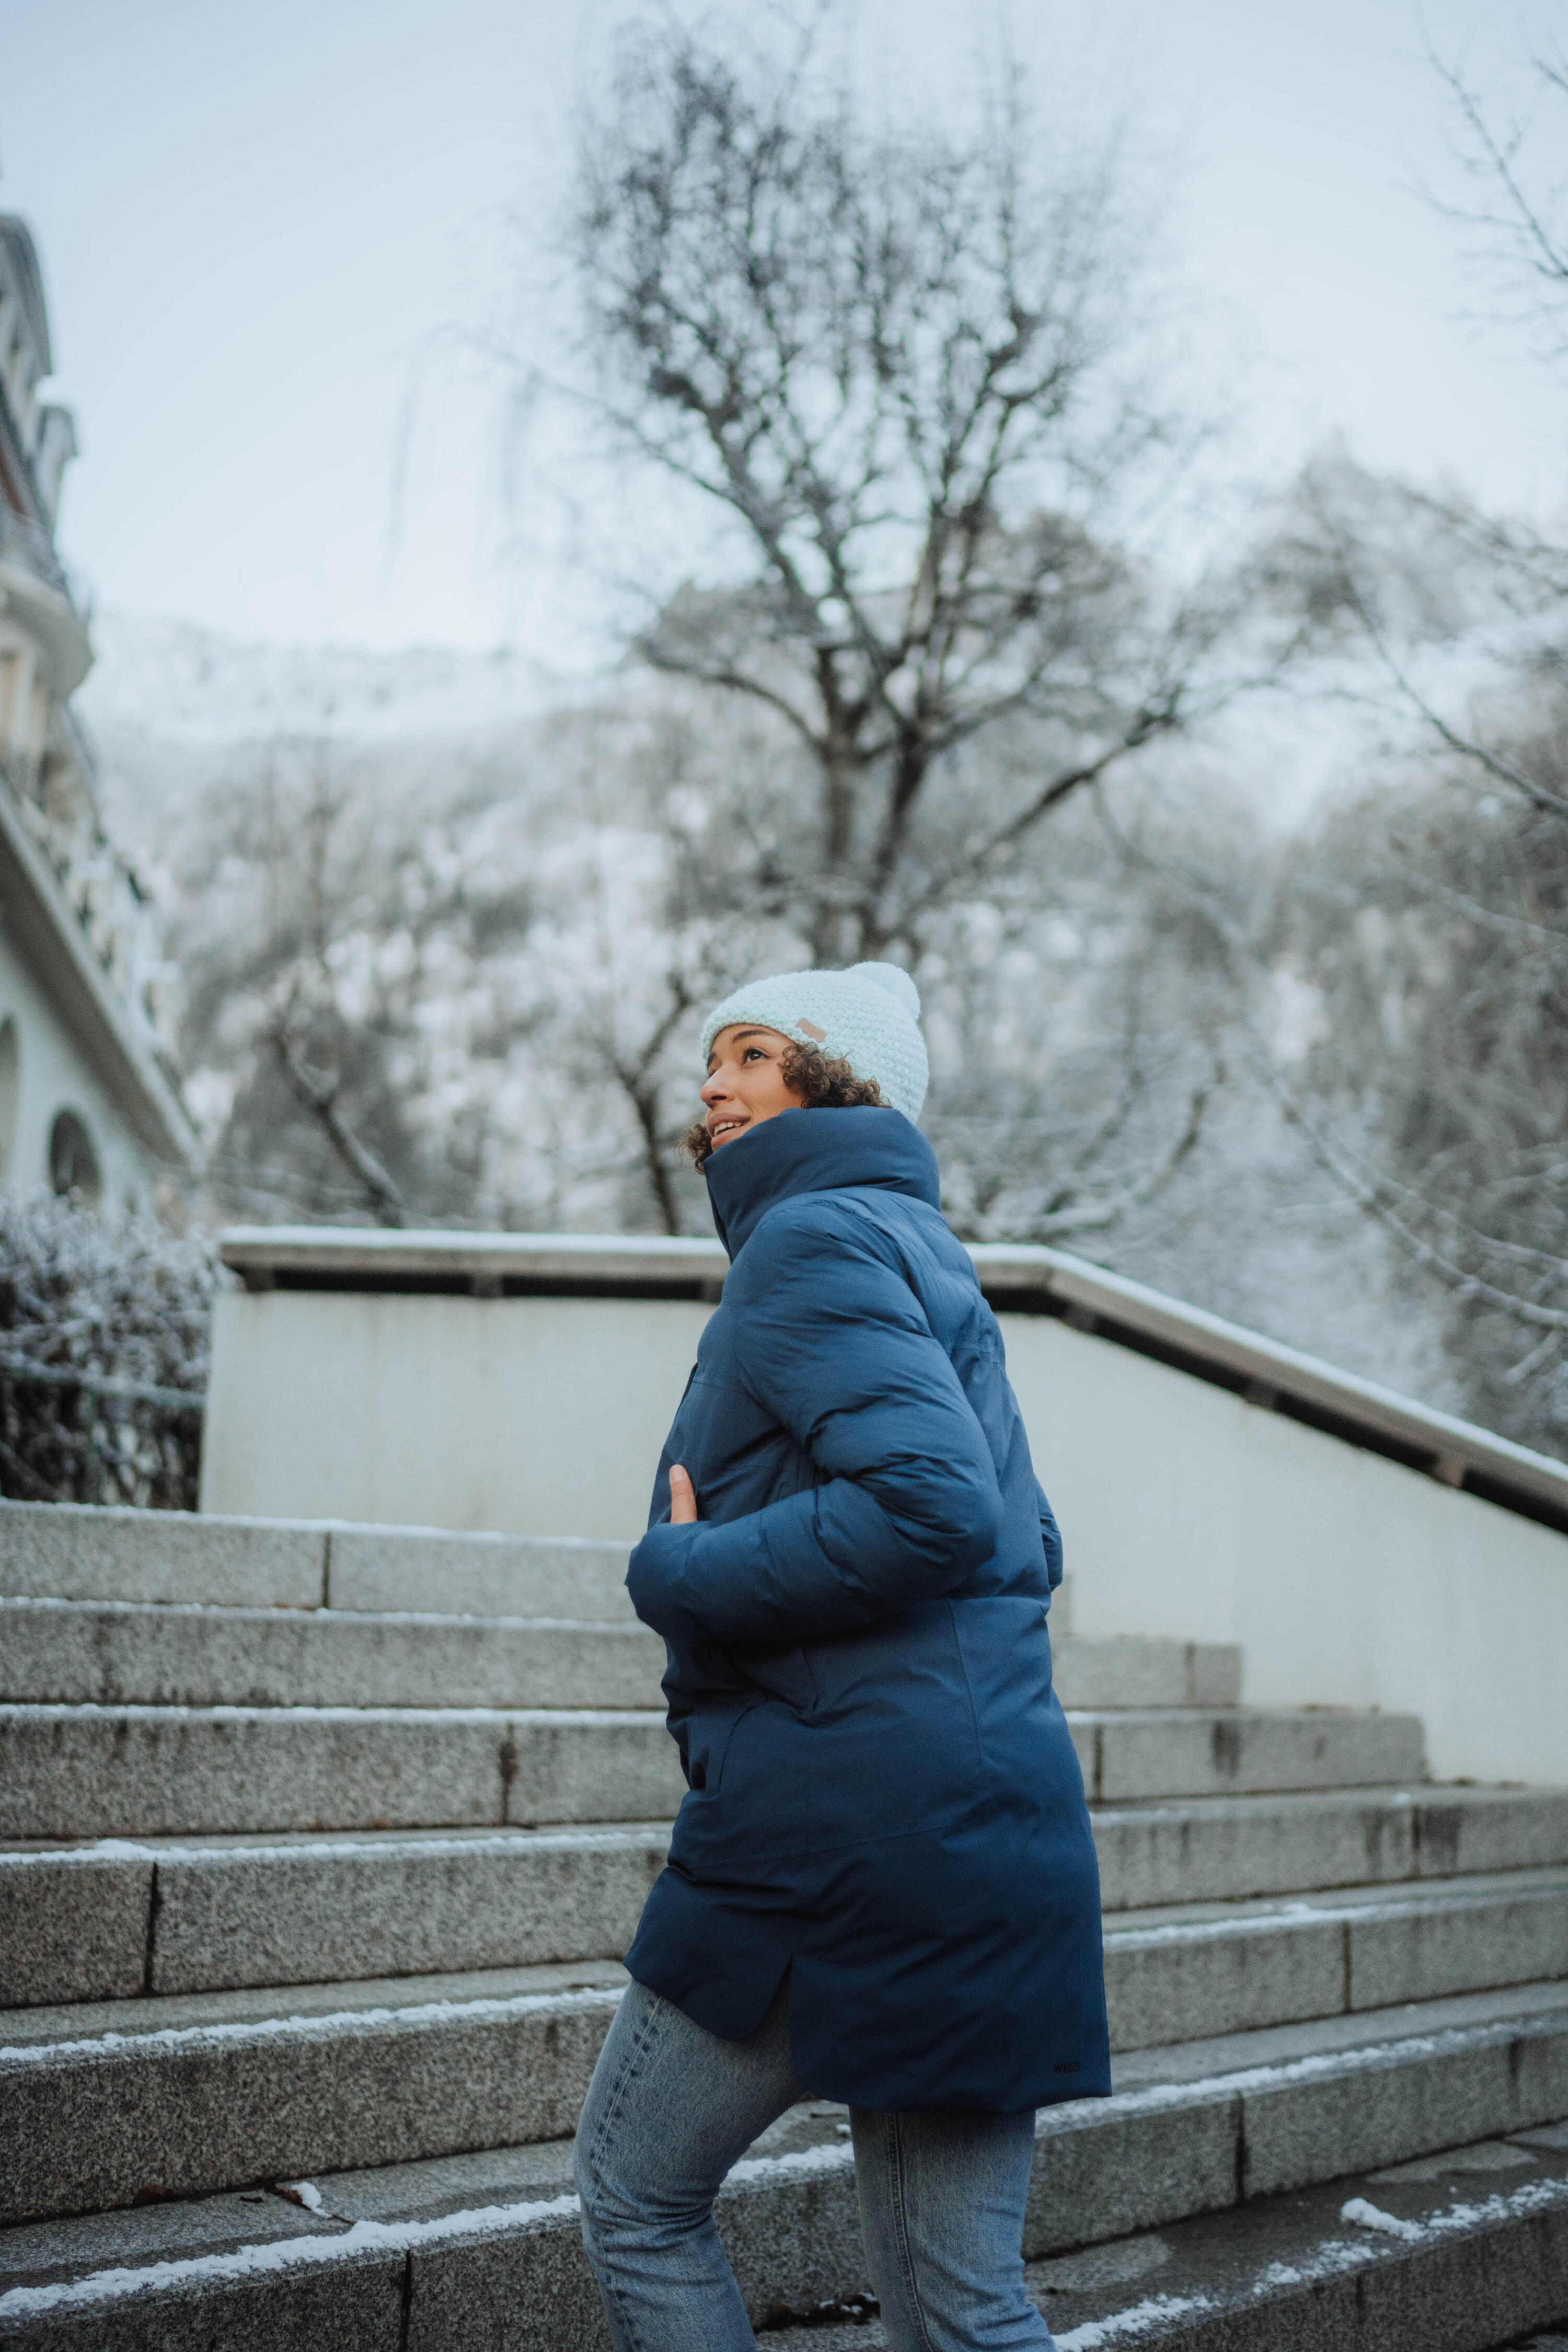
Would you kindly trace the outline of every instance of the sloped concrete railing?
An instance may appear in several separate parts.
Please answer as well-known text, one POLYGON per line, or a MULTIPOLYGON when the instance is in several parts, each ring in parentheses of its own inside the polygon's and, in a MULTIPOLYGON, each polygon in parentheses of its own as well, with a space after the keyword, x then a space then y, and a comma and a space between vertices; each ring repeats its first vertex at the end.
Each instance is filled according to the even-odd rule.
MULTIPOLYGON (((1438 1777, 1568 1782, 1568 1468, 1057 1252, 995 1247, 974 1252, 982 1280, 997 1310, 1031 1446, 1067 1538, 1072 1631, 1239 1643, 1246 1658, 1246 1697, 1258 1705, 1369 1706, 1422 1715, 1438 1777)), ((227 1235, 223 1254, 246 1284, 218 1300, 203 1469, 203 1509, 241 1515, 627 1539, 644 1524, 655 1463, 726 1267, 715 1243, 254 1228, 227 1235)))
MULTIPOLYGON (((1568 1466, 1060 1251, 1040 1246, 983 1244, 970 1248, 987 1299, 999 1314, 1047 1317, 1235 1394, 1246 1402, 1406 1465, 1519 1515, 1568 1533, 1568 1466)), ((569 1297, 717 1302, 728 1264, 717 1242, 659 1237, 563 1236, 280 1227, 231 1228, 221 1240, 222 1257, 252 1294, 285 1289, 504 1298, 569 1297)))
POLYGON ((995 1312, 1056 1315, 1073 1327, 1241 1396, 1247 1404, 1276 1412, 1405 1465, 1525 1517, 1568 1533, 1568 1465, 1226 1321, 1060 1252, 984 1244, 972 1249, 984 1289, 995 1312))

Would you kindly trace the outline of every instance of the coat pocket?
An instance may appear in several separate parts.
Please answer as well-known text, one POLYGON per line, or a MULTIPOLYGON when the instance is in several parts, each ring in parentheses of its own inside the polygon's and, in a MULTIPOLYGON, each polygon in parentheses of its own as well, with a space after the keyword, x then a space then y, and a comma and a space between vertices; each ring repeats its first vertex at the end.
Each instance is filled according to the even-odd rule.
POLYGON ((691 1790, 712 1794, 721 1785, 725 1757, 735 1727, 743 1716, 752 1711, 751 1706, 743 1705, 733 1709, 696 1711, 689 1720, 686 1748, 687 1776, 691 1790))
POLYGON ((817 1704, 817 1685, 806 1651, 801 1644, 731 1647, 726 1652, 730 1663, 739 1675, 771 1697, 779 1699, 801 1714, 808 1712, 817 1704))

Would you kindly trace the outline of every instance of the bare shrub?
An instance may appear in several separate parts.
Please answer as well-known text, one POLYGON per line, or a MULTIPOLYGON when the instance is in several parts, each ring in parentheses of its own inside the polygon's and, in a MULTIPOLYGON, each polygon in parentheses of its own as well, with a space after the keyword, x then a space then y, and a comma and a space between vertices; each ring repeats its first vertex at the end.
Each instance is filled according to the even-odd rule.
POLYGON ((111 1228, 72 1201, 0 1194, 0 1494, 17 1499, 195 1509, 197 1504, 203 1399, 206 1383, 212 1299, 223 1275, 210 1244, 203 1238, 175 1238, 147 1220, 111 1228))

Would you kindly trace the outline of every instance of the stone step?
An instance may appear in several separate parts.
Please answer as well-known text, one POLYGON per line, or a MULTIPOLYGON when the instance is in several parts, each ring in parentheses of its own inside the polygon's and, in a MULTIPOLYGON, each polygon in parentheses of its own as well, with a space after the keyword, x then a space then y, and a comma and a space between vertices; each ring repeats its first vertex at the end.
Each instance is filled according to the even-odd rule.
MULTIPOLYGON (((1300 2352, 1306 2345, 1354 2352, 1492 2352, 1506 2331, 1516 2352, 1568 2352, 1568 2332, 1536 2333, 1568 2314, 1568 2123, 1324 2184, 1027 2265, 1026 2286, 1062 2352, 1126 2342, 1179 2352, 1300 2352)), ((887 2337, 879 2319, 862 2325, 784 2326, 776 2336, 778 2352, 885 2352, 887 2337)))
MULTIPOLYGON (((0 1852, 0 2007, 391 1973, 419 1973, 610 1954, 624 1949, 664 1850, 667 1832, 658 1824, 625 1831, 402 1832, 296 1833, 273 1842, 234 1837, 135 1843, 115 1838, 62 1850, 0 1852)), ((1544 1869, 1568 1861, 1568 1791, 1452 1789, 1425 1793, 1362 1790, 1311 1796, 1190 1800, 1156 1808, 1101 1807, 1092 1816, 1108 1916, 1192 1901, 1232 1903, 1262 1886, 1269 1895, 1364 1885, 1373 1891, 1473 1873, 1544 1869)))
MULTIPOLYGON (((626 1948, 665 1850, 668 1831, 655 1824, 601 1830, 297 1833, 276 1839, 234 1837, 137 1843, 115 1838, 66 1850, 0 1852, 0 2008, 398 1974, 413 1975, 617 1955, 626 1948)), ((1103 1807, 1092 1813, 1107 1916, 1142 1927, 1169 1924, 1184 1895, 1237 1918, 1256 1886, 1276 1895, 1361 1885, 1366 1896, 1448 1880, 1484 1890, 1493 1874, 1551 1874, 1568 1860, 1568 1792, 1462 1789, 1426 1793, 1363 1790, 1302 1796, 1189 1800, 1155 1809, 1103 1807)))
POLYGON ((624 1584, 630 1543, 248 1518, 0 1500, 0 1594, 82 1600, 404 1612, 438 1608, 452 1614, 635 1622, 624 1584))
MULTIPOLYGON (((1529 2166, 1452 2155, 1436 2172, 1454 2221, 1437 2242, 1519 2216, 1534 2221, 1478 2265, 1483 2289, 1498 2275, 1552 2282, 1565 2242, 1559 2220, 1563 2172, 1550 2128, 1568 2109, 1568 1992, 1487 2016, 1476 2002, 1361 2021, 1359 2042, 1321 2028, 1147 2054, 1114 2098, 1049 2109, 1040 2119, 1024 2245, 1033 2264, 1103 2246, 1099 2281, 1114 2291, 1164 2265, 1146 2235, 1242 2208, 1241 2218, 1349 2174, 1378 2212, 1409 2216, 1423 2158, 1501 2140, 1530 2152, 1529 2166), (1493 2207, 1487 2177, 1505 2179, 1511 2208, 1493 2207), (1531 2273, 1514 2259, 1533 2246, 1550 2258, 1531 2273)), ((257 2189, 0 2233, 0 2337, 94 2347, 349 2345, 439 2352, 504 2343, 515 2352, 605 2352, 604 2322, 582 2252, 563 2143, 310 2175, 271 2174, 299 2202, 257 2189)), ((753 2320, 777 2325, 867 2292, 843 2112, 819 2105, 784 2117, 732 2173, 721 2197, 720 2221, 753 2320)), ((1492 2289, 1490 2339, 1437 2326, 1422 2347, 1480 2345, 1535 2322, 1545 2307, 1492 2289)), ((1094 2292, 1092 2264, 1031 2274, 1055 2321, 1062 2294, 1094 2292)), ((1283 2352, 1342 2338, 1315 2327, 1316 2298, 1283 2352)), ((1214 2352, 1255 2342, 1234 2326, 1205 2340, 1214 2352)), ((227 2133, 221 2105, 201 2109, 215 2141, 227 2133)), ((1384 2352, 1384 2339, 1363 2332, 1342 2340, 1384 2352)), ((99 2170, 129 2178, 110 2146, 99 2170)), ((251 2149, 252 2179, 268 2182, 261 2149, 251 2149)), ((1078 2347, 1115 2339, 1084 2328, 1078 2347)), ((5 2158, 40 2170, 27 2147, 5 2158)), ((1277 2256, 1268 2284, 1290 2284, 1277 2256)), ((1140 2290, 1122 2308, 1154 2301, 1140 2290)), ((1115 2335, 1142 2341, 1131 2322, 1115 2335)))
POLYGON ((370 1833, 350 1841, 331 1833, 267 1843, 236 1840, 141 1846, 116 1840, 67 1852, 0 1853, 0 2008, 492 1969, 621 1956, 631 1941, 647 1894, 664 1862, 668 1828, 657 1824, 603 1830, 370 1833))
POLYGON ((1439 1785, 1413 1789, 1370 1788, 1097 1806, 1091 1812, 1107 1911, 1363 1885, 1386 1885, 1481 1872, 1548 1866, 1568 1859, 1568 1790, 1439 1785))
MULTIPOLYGON (((335 1706, 662 1707, 663 1641, 639 1624, 401 1612, 22 1599, 0 1600, 0 1700, 32 1703, 175 1706, 335 1706)), ((1240 1696, 1240 1652, 1233 1645, 1063 1635, 1054 1645, 1057 1689, 1065 1706, 1089 1708, 1232 1707, 1240 1696)))
POLYGON ((1132 1636, 1095 1636, 1052 1633, 1053 1685, 1061 1706, 1068 1710, 1230 1708, 1240 1705, 1243 1654, 1239 1646, 1132 1636))
POLYGON ((473 1709, 52 1707, 0 1706, 0 1838, 72 1837, 269 1830, 348 1829, 670 1819, 685 1790, 677 1751, 660 1717, 649 1713, 473 1709))
MULTIPOLYGON (((1568 1974, 1568 1873, 1533 1873, 1418 1887, 1392 1899, 1374 1891, 1223 1913, 1205 1906, 1108 1922, 1105 1970, 1114 2049, 1138 2049, 1173 2032, 1194 2040, 1568 1974)), ((311 1984, 292 1997, 271 1985, 241 2003, 219 1995, 192 2001, 135 1999, 51 2014, 39 2009, 8 2020, 5 2031, 29 2046, 54 2037, 82 2045, 105 2033, 137 2038, 153 2061, 172 2046, 158 2037, 169 2026, 191 2041, 202 2027, 263 2016, 292 2018, 300 2006, 427 2011, 432 2001, 448 2003, 452 2016, 476 2001, 487 2016, 497 1997, 513 2000, 538 1980, 511 1964, 577 1945, 574 1961, 597 1951, 607 1960, 623 1948, 659 1855, 656 1833, 631 1832, 578 1845, 578 1859, 622 1860, 633 1855, 640 1865, 620 1917, 604 1901, 605 1881, 580 1891, 568 1932, 547 1933, 530 1918, 509 1952, 496 1937, 496 1956, 482 1984, 468 1973, 422 1985, 405 1974, 391 1984, 311 1984)), ((158 1950, 169 1918, 173 1965, 155 1960, 151 1980, 173 1990, 184 1947, 189 1967, 192 1919, 179 1916, 192 1874, 175 1867, 157 1921, 158 1950)), ((559 1840, 520 1842, 542 1876, 562 1861, 559 1840)), ((195 1929, 213 1925, 200 1914, 201 1866, 197 1865, 195 1929)), ((353 1958, 340 1939, 331 1956, 340 1967, 353 1958)))
POLYGON ((590 1962, 500 1970, 238 1992, 11 2011, 0 2019, 0 2223, 247 2186, 289 2173, 403 2160, 570 2134, 626 1977, 616 1962, 590 1962))
MULTIPOLYGON (((271 1840, 107 1841, 68 1850, 0 1853, 0 2007, 398 1973, 413 1974, 617 1954, 626 1947, 668 1836, 654 1825, 611 1831, 324 1833, 271 1840)), ((1369 1892, 1473 1874, 1545 1870, 1568 1862, 1568 1792, 1465 1789, 1428 1793, 1363 1790, 1310 1796, 1189 1800, 1155 1809, 1102 1808, 1092 1814, 1108 1916, 1165 1908, 1181 1899, 1231 1905, 1262 1885, 1272 1895, 1364 1884, 1369 1892)))
POLYGON ((15 1702, 179 1706, 662 1709, 663 1639, 638 1624, 378 1613, 15 1600, 0 1602, 0 1698, 15 1702))
POLYGON ((1232 1710, 1162 1709, 1069 1713, 1068 1718, 1090 1802, 1242 1791, 1255 1793, 1422 1780, 1425 1776, 1424 1733, 1419 1718, 1410 1716, 1335 1709, 1232 1710))
POLYGON ((1402 1890, 1365 1889, 1225 1906, 1199 1905, 1113 1916, 1105 1920, 1106 1985, 1113 2052, 1135 2051, 1157 2042, 1206 2039, 1279 2024, 1374 2011, 1533 1980, 1568 1979, 1568 1872, 1560 1869, 1445 1881, 1402 1890))
MULTIPOLYGON (((672 1817, 684 1789, 676 1749, 658 1714, 584 1710, 98 1706, 0 1705, 0 1838, 71 1838, 227 1831, 585 1822, 672 1817)), ((1331 1710, 1263 1711, 1185 1709, 1075 1712, 1068 1718, 1091 1801, 1278 1791, 1420 1780, 1422 1729, 1415 1717, 1331 1710)))
MULTIPOLYGON (((156 1999, 8 2012, 0 2030, 0 2092, 15 2148, 0 2158, 5 2220, 238 2187, 283 2171, 401 2161, 510 2140, 545 2140, 571 2127, 625 1977, 614 1961, 156 1999)), ((1562 1965, 1565 1941, 1563 1892, 1528 1889, 1500 1902, 1480 1898, 1371 1906, 1362 1918, 1263 1918, 1211 1926, 1184 1920, 1107 1937, 1107 1985, 1115 2048, 1147 2054, 1152 2034, 1177 2028, 1184 2043, 1240 2043, 1258 2032, 1331 2026, 1358 2038, 1368 2021, 1436 2016, 1436 1989, 1465 1985, 1461 2000, 1506 2008, 1521 1994, 1465 1983, 1467 1966, 1485 1982, 1511 1965, 1488 1952, 1487 1937, 1513 1936, 1519 1954, 1562 1965)), ((1568 2086, 1568 1982, 1553 1981, 1546 1999, 1558 2006, 1568 2086)))

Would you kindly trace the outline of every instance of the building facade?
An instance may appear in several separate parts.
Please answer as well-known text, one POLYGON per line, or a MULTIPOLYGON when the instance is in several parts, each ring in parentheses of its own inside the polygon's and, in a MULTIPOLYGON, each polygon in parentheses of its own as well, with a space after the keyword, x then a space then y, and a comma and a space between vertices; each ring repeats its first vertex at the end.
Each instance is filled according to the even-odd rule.
POLYGON ((0 215, 0 1182, 15 1190, 73 1192, 108 1217, 151 1208, 162 1181, 194 1172, 199 1150, 171 1054, 172 974, 162 962, 153 910, 130 864, 109 839, 99 806, 90 752, 69 706, 93 659, 85 604, 55 551, 55 525, 63 473, 77 446, 71 413, 37 396, 53 365, 42 278, 33 238, 23 220, 0 215))

